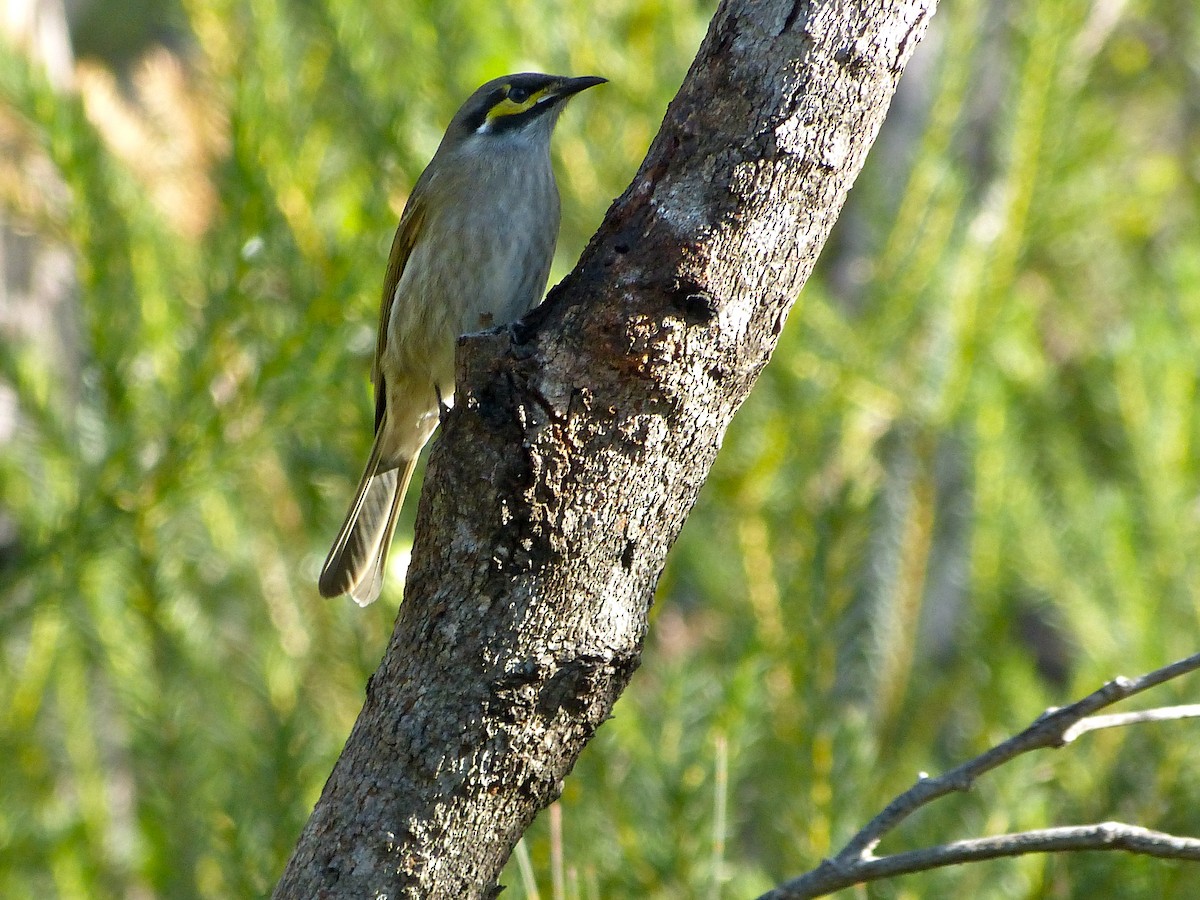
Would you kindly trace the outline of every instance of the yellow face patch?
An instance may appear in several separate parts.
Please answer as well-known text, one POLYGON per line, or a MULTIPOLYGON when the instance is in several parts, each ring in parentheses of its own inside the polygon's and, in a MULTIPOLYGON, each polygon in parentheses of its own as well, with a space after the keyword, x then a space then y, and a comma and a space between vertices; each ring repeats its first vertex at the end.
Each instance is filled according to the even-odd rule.
POLYGON ((538 100, 547 94, 545 88, 530 92, 523 89, 514 90, 511 86, 507 86, 506 91, 513 91, 524 98, 519 102, 507 96, 488 111, 487 119, 492 120, 525 112, 535 106, 538 100))

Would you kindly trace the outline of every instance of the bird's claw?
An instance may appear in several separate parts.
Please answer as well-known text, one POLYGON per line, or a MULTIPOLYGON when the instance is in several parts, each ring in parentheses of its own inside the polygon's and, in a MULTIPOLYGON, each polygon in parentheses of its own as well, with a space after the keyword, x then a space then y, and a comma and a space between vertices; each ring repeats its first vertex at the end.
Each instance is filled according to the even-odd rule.
POLYGON ((534 356, 536 352, 535 346, 528 341, 530 334, 530 329, 518 320, 508 323, 505 327, 510 342, 509 351, 512 356, 521 360, 528 359, 534 356))

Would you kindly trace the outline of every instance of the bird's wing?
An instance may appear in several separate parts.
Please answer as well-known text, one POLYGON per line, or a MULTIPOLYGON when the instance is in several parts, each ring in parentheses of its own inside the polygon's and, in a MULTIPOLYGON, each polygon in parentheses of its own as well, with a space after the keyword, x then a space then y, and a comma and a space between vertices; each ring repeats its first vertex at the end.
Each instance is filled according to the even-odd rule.
POLYGON ((381 301, 376 351, 372 369, 372 380, 375 390, 375 430, 380 429, 386 406, 386 394, 381 365, 386 344, 390 314, 394 300, 395 291, 414 246, 421 232, 425 216, 425 205, 414 192, 404 210, 392 244, 386 271, 381 301))

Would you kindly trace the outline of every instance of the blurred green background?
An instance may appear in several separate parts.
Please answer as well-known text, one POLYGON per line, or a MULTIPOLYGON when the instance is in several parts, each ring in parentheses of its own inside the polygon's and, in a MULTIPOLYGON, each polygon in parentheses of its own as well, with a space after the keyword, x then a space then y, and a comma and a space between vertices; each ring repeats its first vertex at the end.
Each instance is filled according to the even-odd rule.
MULTIPOLYGON (((1200 320, 1200 6, 1169 0, 947 2, 906 74, 888 122, 772 362, 739 417, 662 579, 641 671, 505 874, 506 897, 747 897, 816 864, 917 775, 957 763, 1118 673, 1134 675, 1197 650, 1200 513, 1197 402, 1200 320)), ((73 83, 56 87, 11 44, 0 50, 0 214, 10 280, 22 258, 40 332, 0 306, 0 897, 248 898, 269 892, 350 728, 400 602, 400 577, 371 609, 318 599, 314 578, 367 453, 372 409, 368 376, 385 254, 404 198, 457 105, 483 79, 524 68, 607 76, 613 83, 571 104, 554 142, 565 211, 555 278, 563 275, 635 170, 701 39, 714 3, 620 0, 593 5, 523 0, 101 1, 77 8, 73 83)), ((1011 830, 1115 818, 1200 835, 1199 725, 1178 723, 1091 734, 1066 751, 1027 757, 908 822, 880 851, 1011 830)), ((1027 858, 900 879, 852 892, 857 897, 1194 897, 1200 872, 1183 864, 1097 853, 1027 858)), ((1143 705, 1186 699, 1188 683, 1161 689, 1143 705)), ((411 503, 397 549, 411 539, 411 503)))

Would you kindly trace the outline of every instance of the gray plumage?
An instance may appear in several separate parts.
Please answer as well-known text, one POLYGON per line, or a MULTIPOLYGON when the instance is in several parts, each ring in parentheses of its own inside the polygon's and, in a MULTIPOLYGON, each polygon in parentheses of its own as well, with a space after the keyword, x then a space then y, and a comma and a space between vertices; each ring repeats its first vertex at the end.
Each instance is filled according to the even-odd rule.
POLYGON ((375 440, 358 490, 322 570, 318 588, 325 597, 347 593, 362 606, 378 598, 398 515, 419 454, 439 422, 438 395, 449 404, 454 392, 454 346, 457 335, 486 330, 516 320, 540 301, 548 278, 560 221, 559 197, 549 154, 552 131, 567 98, 604 81, 598 77, 571 78, 525 73, 496 79, 481 86, 454 116, 435 155, 418 180, 402 214, 387 265, 373 373, 376 402, 375 440))

